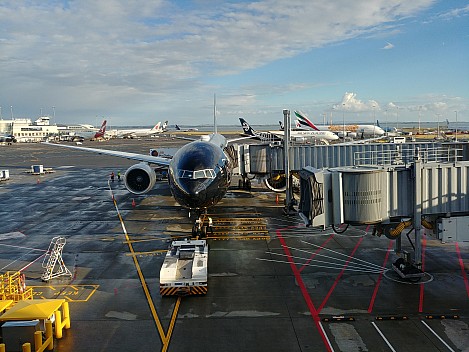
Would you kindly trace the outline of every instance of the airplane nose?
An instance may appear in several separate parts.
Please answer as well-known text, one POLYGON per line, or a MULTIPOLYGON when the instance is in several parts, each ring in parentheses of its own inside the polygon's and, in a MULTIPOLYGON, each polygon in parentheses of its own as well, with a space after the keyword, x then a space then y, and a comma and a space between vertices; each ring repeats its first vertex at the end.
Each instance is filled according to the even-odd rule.
POLYGON ((196 180, 188 179, 180 179, 179 181, 179 185, 180 187, 187 195, 192 196, 198 196, 206 190, 206 186, 201 182, 196 180))
POLYGON ((207 197, 207 188, 204 183, 197 180, 187 179, 178 179, 178 184, 180 191, 184 194, 183 198, 185 203, 188 207, 198 207, 206 201, 207 197))

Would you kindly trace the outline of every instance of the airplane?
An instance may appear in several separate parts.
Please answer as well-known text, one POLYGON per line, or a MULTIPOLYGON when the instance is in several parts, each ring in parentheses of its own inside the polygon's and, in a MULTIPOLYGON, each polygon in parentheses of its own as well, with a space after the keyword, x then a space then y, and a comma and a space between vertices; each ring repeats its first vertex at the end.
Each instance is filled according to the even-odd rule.
POLYGON ((396 127, 387 127, 389 126, 384 127, 380 126, 379 120, 376 121, 376 126, 377 126, 383 129, 385 133, 389 134, 390 133, 396 133, 398 132, 396 127))
POLYGON ((101 127, 100 128, 95 134, 93 138, 96 139, 101 139, 105 138, 106 132, 106 126, 107 120, 104 120, 101 127))
POLYGON ((1 135, 0 136, 0 143, 5 143, 9 144, 16 143, 17 141, 17 139, 11 134, 3 134, 1 135))
POLYGON ((151 165, 168 168, 168 182, 170 190, 175 200, 183 207, 189 209, 189 216, 194 213, 198 215, 215 205, 224 197, 230 185, 233 168, 237 166, 237 154, 235 148, 228 144, 242 138, 228 140, 222 135, 217 133, 215 128, 215 133, 201 136, 199 140, 194 140, 180 148, 172 158, 118 151, 67 145, 55 144, 44 142, 45 144, 123 158, 135 160, 140 162, 127 169, 124 175, 124 185, 131 193, 139 195, 149 192, 156 183, 156 174, 151 165))
POLYGON ((90 125, 69 126, 69 128, 60 131, 65 131, 69 130, 69 132, 61 135, 61 139, 81 142, 85 140, 98 139, 104 139, 105 135, 107 120, 104 120, 99 130, 97 130, 90 125))
POLYGON ((177 131, 185 132, 198 131, 198 128, 193 128, 181 129, 176 123, 175 127, 177 131))
POLYGON ((335 133, 342 138, 347 137, 356 138, 358 135, 360 138, 371 137, 379 137, 384 135, 385 131, 381 128, 377 126, 373 125, 361 125, 357 124, 351 125, 328 125, 316 126, 303 112, 294 110, 294 113, 297 117, 300 125, 309 127, 316 131, 330 131, 335 133))
POLYGON ((161 127, 161 122, 158 122, 153 128, 149 129, 130 129, 118 130, 114 130, 110 132, 113 137, 120 138, 129 138, 148 137, 155 134, 162 133, 164 132, 167 125, 167 121, 165 121, 161 127))
MULTIPOLYGON (((326 144, 327 144, 331 141, 340 139, 337 135, 329 131, 317 131, 295 130, 290 131, 290 138, 297 142, 317 141, 321 141, 326 144)), ((274 142, 279 141, 283 141, 284 131, 274 131, 264 132, 256 131, 249 125, 245 119, 240 117, 239 119, 245 135, 254 137, 263 141, 274 142)))

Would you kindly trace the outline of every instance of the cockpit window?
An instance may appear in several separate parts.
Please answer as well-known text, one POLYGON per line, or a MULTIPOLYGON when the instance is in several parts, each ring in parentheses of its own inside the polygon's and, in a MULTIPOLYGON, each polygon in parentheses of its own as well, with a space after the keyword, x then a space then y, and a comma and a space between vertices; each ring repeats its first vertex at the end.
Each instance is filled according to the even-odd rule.
POLYGON ((188 170, 179 170, 179 178, 196 179, 209 178, 214 179, 216 175, 214 170, 212 169, 206 169, 202 170, 198 170, 194 171, 188 170))

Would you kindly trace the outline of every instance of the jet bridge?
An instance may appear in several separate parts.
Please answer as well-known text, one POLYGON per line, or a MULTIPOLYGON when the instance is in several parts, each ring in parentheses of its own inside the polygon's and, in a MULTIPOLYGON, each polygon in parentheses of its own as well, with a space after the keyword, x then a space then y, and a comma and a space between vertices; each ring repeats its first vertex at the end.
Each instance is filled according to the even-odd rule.
MULTIPOLYGON (((281 144, 241 145, 238 149, 238 172, 242 177, 241 185, 248 185, 253 178, 264 180, 267 186, 276 191, 291 191, 291 187, 286 187, 285 165, 289 165, 288 171, 300 176, 300 191, 299 214, 308 226, 331 226, 336 232, 345 230, 348 225, 374 224, 374 234, 396 239, 395 251, 404 258, 394 264, 394 269, 404 278, 421 277, 421 231, 425 231, 444 241, 469 241, 469 200, 466 195, 469 187, 469 144, 458 142, 443 143, 430 141, 407 143, 377 143, 361 144, 341 143, 330 145, 292 145, 285 149, 281 144), (415 233, 414 259, 407 253, 401 251, 401 233, 410 225, 415 233), (288 154, 288 164, 284 158, 288 154), (338 224, 347 224, 339 228, 338 224)), ((292 204, 286 204, 286 211, 292 204)))
POLYGON ((373 234, 386 236, 391 239, 396 239, 395 251, 405 257, 394 264, 393 268, 404 278, 421 278, 421 231, 423 226, 426 232, 443 241, 469 241, 469 199, 467 195, 469 187, 469 161, 463 159, 463 149, 441 147, 421 150, 418 146, 407 154, 390 150, 385 154, 367 153, 358 153, 355 157, 356 166, 324 168, 305 167, 300 172, 300 189, 299 214, 308 226, 331 226, 336 229, 338 224, 356 225, 373 224, 374 228, 373 234), (410 226, 415 232, 415 247, 414 260, 401 250, 401 233, 410 226))
MULTIPOLYGON (((433 142, 417 142, 400 144, 390 143, 376 143, 360 144, 340 143, 329 145, 318 145, 292 144, 289 148, 289 167, 291 172, 296 173, 305 167, 310 166, 320 169, 325 168, 365 165, 381 165, 389 159, 395 164, 403 164, 413 161, 412 156, 417 148, 425 160, 434 160, 452 155, 457 155, 458 160, 469 160, 469 143, 441 143, 433 142)), ((285 191, 285 179, 281 177, 285 174, 284 146, 280 143, 271 143, 269 144, 246 144, 238 146, 238 166, 234 171, 242 176, 243 180, 240 185, 248 185, 251 179, 263 180, 270 189, 277 191, 285 191)))

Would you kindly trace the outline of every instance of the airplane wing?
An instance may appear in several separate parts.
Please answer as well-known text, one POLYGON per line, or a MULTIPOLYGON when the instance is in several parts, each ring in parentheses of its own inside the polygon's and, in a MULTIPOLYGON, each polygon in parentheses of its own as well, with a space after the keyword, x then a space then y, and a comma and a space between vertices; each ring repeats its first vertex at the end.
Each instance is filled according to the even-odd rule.
POLYGON ((54 146, 79 150, 98 154, 111 156, 125 158, 130 160, 134 160, 164 166, 168 166, 171 159, 162 157, 157 157, 149 155, 140 154, 128 152, 116 151, 95 148, 91 148, 75 146, 43 142, 43 144, 54 146))
POLYGON ((379 136, 379 137, 370 138, 366 139, 356 140, 351 142, 341 143, 339 144, 344 145, 344 144, 347 145, 360 144, 364 144, 375 141, 382 140, 383 138, 383 136, 379 136))

